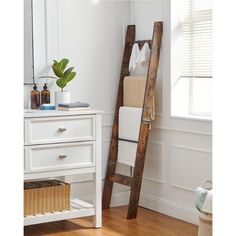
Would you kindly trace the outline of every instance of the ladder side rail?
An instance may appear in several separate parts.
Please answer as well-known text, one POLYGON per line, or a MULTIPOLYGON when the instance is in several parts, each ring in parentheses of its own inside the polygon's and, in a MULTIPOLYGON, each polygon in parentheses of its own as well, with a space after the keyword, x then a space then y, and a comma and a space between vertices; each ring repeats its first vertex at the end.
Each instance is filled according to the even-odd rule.
POLYGON ((153 37, 152 41, 151 54, 149 64, 145 93, 142 116, 141 121, 139 135, 138 144, 136 153, 136 157, 133 175, 131 186, 131 190, 129 204, 128 208, 127 219, 136 218, 137 214, 142 181, 146 150, 151 122, 151 118, 153 97, 155 93, 155 89, 157 73, 158 68, 162 36, 163 26, 162 22, 155 22, 154 25, 153 37))

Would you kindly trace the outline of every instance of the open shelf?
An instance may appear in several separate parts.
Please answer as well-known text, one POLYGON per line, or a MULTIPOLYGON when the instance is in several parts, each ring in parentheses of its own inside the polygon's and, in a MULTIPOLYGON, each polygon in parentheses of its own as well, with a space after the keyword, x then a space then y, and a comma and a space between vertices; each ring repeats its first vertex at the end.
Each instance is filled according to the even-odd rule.
POLYGON ((95 210, 94 206, 88 203, 78 199, 71 199, 71 209, 66 211, 63 211, 48 213, 33 215, 24 217, 24 224, 25 226, 30 225, 43 223, 55 221, 70 219, 75 218, 90 216, 95 215, 95 210))

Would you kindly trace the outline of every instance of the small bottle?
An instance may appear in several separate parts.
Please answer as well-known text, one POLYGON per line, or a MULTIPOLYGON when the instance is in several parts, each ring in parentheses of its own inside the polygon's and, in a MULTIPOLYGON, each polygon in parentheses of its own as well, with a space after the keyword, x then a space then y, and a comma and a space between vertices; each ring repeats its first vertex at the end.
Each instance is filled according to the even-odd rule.
POLYGON ((40 93, 37 89, 37 87, 35 83, 34 82, 33 89, 31 92, 31 109, 38 109, 40 105, 40 93))
POLYGON ((41 92, 41 106, 42 104, 46 104, 50 103, 50 92, 47 88, 47 84, 45 83, 44 82, 43 90, 41 92))

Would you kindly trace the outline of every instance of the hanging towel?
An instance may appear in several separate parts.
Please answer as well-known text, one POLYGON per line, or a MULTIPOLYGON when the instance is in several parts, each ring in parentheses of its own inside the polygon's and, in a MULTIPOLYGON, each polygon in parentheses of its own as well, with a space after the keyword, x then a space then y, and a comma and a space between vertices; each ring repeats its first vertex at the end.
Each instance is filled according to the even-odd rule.
POLYGON ((136 64, 139 65, 139 64, 143 67, 148 67, 149 64, 150 52, 149 44, 146 42, 143 46, 141 50, 137 59, 136 64))
POLYGON ((133 76, 129 76, 124 78, 123 87, 124 85, 124 93, 123 102, 124 106, 133 107, 137 107, 142 108, 143 106, 144 95, 145 91, 146 83, 146 79, 145 77, 133 76))
POLYGON ((119 134, 118 132, 119 139, 134 141, 138 141, 139 132, 141 120, 142 110, 142 108, 128 107, 120 107, 119 112, 119 134))
POLYGON ((129 71, 131 71, 135 69, 137 65, 137 58, 139 57, 140 53, 140 51, 138 43, 135 43, 132 48, 132 50, 129 63, 129 71))
POLYGON ((118 143, 118 162, 126 165, 134 167, 136 154, 137 147, 137 143, 127 142, 128 141, 119 140, 118 143))
POLYGON ((131 54, 130 65, 134 65, 131 67, 131 66, 129 67, 130 71, 130 75, 135 76, 146 76, 148 71, 149 61, 150 55, 150 51, 149 44, 147 43, 145 43, 140 52, 139 45, 135 46, 135 51, 134 49, 134 45, 132 52, 137 52, 131 54), (134 55, 136 56, 132 56, 132 54, 134 55))
MULTIPOLYGON (((123 91, 123 102, 124 106, 131 107, 136 107, 141 108, 143 107, 144 97, 146 85, 146 77, 136 76, 128 76, 124 78, 123 91)), ((153 97, 152 110, 151 115, 151 119, 154 120, 155 120, 155 97, 153 97)))

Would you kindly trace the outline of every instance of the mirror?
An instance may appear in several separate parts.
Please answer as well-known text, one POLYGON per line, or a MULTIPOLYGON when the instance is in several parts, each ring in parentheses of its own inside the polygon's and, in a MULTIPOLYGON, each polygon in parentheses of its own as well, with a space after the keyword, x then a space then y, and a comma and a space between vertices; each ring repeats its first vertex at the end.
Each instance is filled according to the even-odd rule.
POLYGON ((33 40, 33 4, 32 0, 24 0, 24 84, 30 84, 34 83, 34 59, 33 40))
POLYGON ((58 0, 24 0, 24 85, 36 83, 43 83, 39 78, 46 75, 50 72, 50 64, 53 58, 58 58, 58 43, 57 34, 58 36, 57 28, 58 0))

